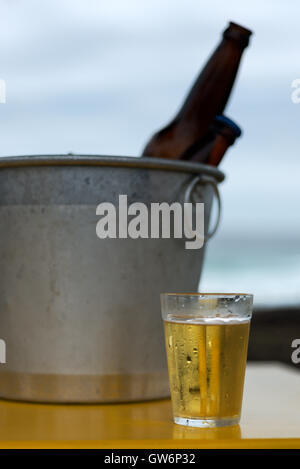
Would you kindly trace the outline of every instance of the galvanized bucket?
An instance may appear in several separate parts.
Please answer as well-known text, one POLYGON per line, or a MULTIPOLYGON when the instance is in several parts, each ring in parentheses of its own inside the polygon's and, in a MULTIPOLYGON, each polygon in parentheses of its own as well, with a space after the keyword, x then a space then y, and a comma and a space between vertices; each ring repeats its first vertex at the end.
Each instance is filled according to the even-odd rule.
POLYGON ((119 194, 126 194, 129 202, 169 202, 190 200, 197 191, 197 201, 205 203, 205 226, 207 227, 214 192, 218 195, 216 183, 225 178, 219 170, 204 165, 150 158, 130 158, 124 157, 59 155, 51 156, 0 157, 0 338, 6 342, 7 364, 0 364, 0 395, 5 398, 21 400, 49 402, 107 402, 134 401, 163 397, 169 394, 159 299, 159 294, 164 291, 197 291, 203 260, 204 248, 197 250, 184 249, 185 239, 99 239, 96 235, 96 206, 102 202, 118 203, 119 194))

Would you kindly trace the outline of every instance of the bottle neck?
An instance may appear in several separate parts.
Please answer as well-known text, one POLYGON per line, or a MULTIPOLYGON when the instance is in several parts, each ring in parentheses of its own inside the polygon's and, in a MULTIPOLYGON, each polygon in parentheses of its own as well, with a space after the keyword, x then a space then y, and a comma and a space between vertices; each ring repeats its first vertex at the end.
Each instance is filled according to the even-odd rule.
POLYGON ((180 110, 172 122, 172 124, 184 121, 190 124, 195 124, 198 128, 202 126, 201 120, 211 122, 214 116, 223 112, 229 97, 236 75, 243 52, 249 42, 249 33, 240 32, 238 28, 230 26, 223 32, 223 38, 201 72, 187 96, 180 110), (202 113, 204 108, 206 108, 205 114, 202 113))
POLYGON ((234 140, 230 142, 224 135, 220 134, 216 136, 216 137, 209 156, 207 162, 208 165, 214 166, 218 166, 222 159, 229 146, 231 146, 234 142, 234 140))
POLYGON ((200 139, 188 148, 181 157, 181 159, 208 164, 214 166, 218 166, 229 146, 233 145, 236 139, 241 135, 241 131, 238 126, 227 118, 222 119, 227 119, 230 123, 219 120, 216 119, 213 125, 209 129, 207 133, 200 139))

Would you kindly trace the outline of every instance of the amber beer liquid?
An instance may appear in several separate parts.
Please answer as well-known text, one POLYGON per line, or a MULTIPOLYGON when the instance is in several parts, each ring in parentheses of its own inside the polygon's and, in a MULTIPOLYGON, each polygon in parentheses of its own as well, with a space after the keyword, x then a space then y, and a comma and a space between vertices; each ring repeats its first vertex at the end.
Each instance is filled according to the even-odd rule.
POLYGON ((230 420, 234 422, 239 420, 242 401, 245 367, 246 363, 250 321, 238 322, 233 318, 231 321, 198 323, 168 321, 164 323, 165 331, 167 356, 174 416, 180 419, 195 419, 230 420))
POLYGON ((165 339, 174 422, 182 425, 204 427, 218 427, 237 424, 240 418, 242 403, 245 371, 253 296, 248 294, 161 294, 162 316, 164 321, 165 339))

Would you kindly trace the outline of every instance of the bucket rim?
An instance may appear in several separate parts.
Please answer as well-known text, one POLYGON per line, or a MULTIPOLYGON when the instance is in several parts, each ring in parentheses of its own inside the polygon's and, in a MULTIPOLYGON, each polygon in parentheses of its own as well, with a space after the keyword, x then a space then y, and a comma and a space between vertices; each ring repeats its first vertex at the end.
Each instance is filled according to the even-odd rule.
POLYGON ((0 157, 0 168, 36 166, 100 166, 129 167, 145 169, 163 170, 181 172, 186 172, 199 175, 202 174, 213 177, 216 181, 221 182, 224 180, 225 176, 223 172, 216 168, 205 164, 174 160, 170 160, 162 158, 107 155, 75 154, 56 154, 34 155, 6 156, 0 157))

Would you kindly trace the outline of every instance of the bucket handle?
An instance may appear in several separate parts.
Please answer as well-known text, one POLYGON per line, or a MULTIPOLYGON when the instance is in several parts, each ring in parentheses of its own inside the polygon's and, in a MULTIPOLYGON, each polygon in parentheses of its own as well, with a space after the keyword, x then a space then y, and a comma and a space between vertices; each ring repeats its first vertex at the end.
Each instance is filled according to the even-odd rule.
POLYGON ((187 203, 193 203, 192 196, 197 186, 205 186, 210 185, 212 188, 217 201, 218 211, 217 217, 214 228, 209 232, 205 238, 205 241, 209 240, 216 232, 218 228, 220 222, 221 214, 221 201, 220 194, 218 189, 217 184, 214 179, 209 177, 200 175, 192 179, 187 188, 185 193, 184 202, 187 203))

